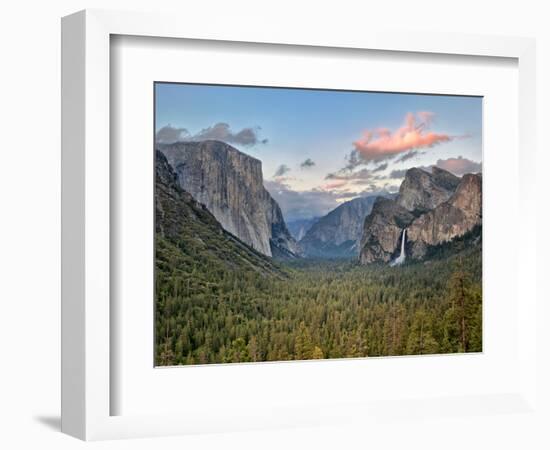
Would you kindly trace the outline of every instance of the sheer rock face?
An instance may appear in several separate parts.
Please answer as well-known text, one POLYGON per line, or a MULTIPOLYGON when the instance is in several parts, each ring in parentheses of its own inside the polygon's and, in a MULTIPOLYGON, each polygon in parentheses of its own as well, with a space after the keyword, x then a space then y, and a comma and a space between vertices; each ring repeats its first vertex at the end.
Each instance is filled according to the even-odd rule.
MULTIPOLYGON (((155 220, 156 242, 160 239, 164 239, 176 246, 182 257, 201 262, 205 260, 228 270, 252 270, 264 275, 282 275, 280 268, 273 264, 273 260, 249 247, 230 233, 224 230, 221 225, 203 204, 198 203, 190 194, 182 189, 178 182, 178 177, 164 155, 160 151, 156 151, 155 208, 155 220), (199 256, 196 250, 203 250, 199 256)), ((163 265, 162 257, 159 259, 157 246, 157 269, 163 265)))
POLYGON ((442 203, 448 200, 458 186, 460 179, 447 171, 434 167, 431 174, 419 168, 412 168, 407 171, 405 178, 400 187, 399 194, 397 200, 398 204, 409 211, 415 211, 422 212, 430 210, 442 203))
POLYGON ((476 226, 481 224, 482 218, 482 180, 481 175, 465 174, 455 192, 448 201, 441 204, 429 212, 422 215, 413 221, 408 228, 407 234, 410 244, 413 258, 421 258, 425 254, 427 247, 440 244, 451 240, 456 237, 461 236, 476 226))
POLYGON ((177 173, 180 186, 192 195, 195 200, 205 205, 225 229, 264 255, 280 257, 294 257, 300 254, 298 245, 288 231, 279 206, 263 186, 263 181, 261 161, 239 151, 230 145, 217 141, 202 141, 200 142, 179 142, 172 144, 158 146, 177 173))
POLYGON ((416 167, 408 170, 400 188, 399 194, 395 201, 386 201, 374 206, 372 213, 366 218, 361 243, 360 261, 364 264, 390 261, 398 252, 402 230, 407 227, 407 257, 422 258, 429 246, 437 245, 464 234, 476 225, 481 224, 481 175, 466 174, 462 179, 442 169, 434 168, 431 174, 416 167))
POLYGON ((413 214, 393 200, 382 197, 378 197, 375 202, 370 215, 366 217, 364 225, 364 230, 361 242, 360 262, 363 264, 368 264, 379 261, 384 262, 389 262, 396 251, 403 230, 414 218, 413 214))
POLYGON ((303 250, 306 256, 321 257, 336 257, 357 255, 359 251, 359 244, 362 234, 365 217, 370 213, 377 197, 363 197, 354 199, 342 204, 317 221, 306 233, 299 243, 303 250))

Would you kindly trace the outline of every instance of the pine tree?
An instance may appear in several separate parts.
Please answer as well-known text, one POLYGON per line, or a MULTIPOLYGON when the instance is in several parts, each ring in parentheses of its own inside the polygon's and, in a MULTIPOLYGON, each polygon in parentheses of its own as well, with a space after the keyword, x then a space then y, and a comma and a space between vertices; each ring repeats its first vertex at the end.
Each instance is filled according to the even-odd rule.
POLYGON ((320 347, 316 346, 315 346, 312 353, 312 359, 323 359, 324 357, 323 353, 320 347))

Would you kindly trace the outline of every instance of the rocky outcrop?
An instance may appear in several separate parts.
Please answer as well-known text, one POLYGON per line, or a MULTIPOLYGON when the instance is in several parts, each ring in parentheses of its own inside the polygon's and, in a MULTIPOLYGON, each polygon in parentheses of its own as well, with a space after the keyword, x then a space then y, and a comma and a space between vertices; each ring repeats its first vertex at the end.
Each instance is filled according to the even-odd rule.
POLYGON ((282 257, 295 257, 300 253, 298 245, 288 231, 279 206, 263 186, 263 181, 261 161, 243 153, 226 143, 208 140, 199 142, 180 142, 158 146, 176 172, 181 188, 190 193, 194 199, 206 207, 226 230, 264 255, 282 257))
POLYGON ((389 262, 396 253, 402 232, 405 227, 412 222, 415 216, 409 211, 397 203, 397 201, 381 197, 378 197, 372 209, 371 214, 366 217, 364 225, 364 230, 361 242, 360 262, 363 264, 369 264, 375 262, 389 262))
POLYGON ((364 264, 376 262, 387 262, 393 259, 399 251, 400 239, 403 229, 407 227, 406 243, 407 257, 422 258, 430 246, 438 245, 463 235, 481 223, 481 175, 466 174, 462 179, 444 170, 434 167, 431 174, 418 168, 409 169, 400 187, 399 194, 395 201, 380 201, 375 204, 371 214, 366 218, 361 243, 360 261, 364 264))
MULTIPOLYGON (((178 271, 193 273, 198 265, 203 270, 211 269, 237 271, 251 271, 266 275, 283 275, 280 268, 275 265, 272 259, 256 251, 225 230, 205 206, 199 203, 187 192, 180 187, 177 176, 161 151, 156 151, 156 170, 155 187, 156 277, 173 276, 173 261, 177 261, 178 271)), ((200 285, 200 276, 197 281, 200 285)))
POLYGON ((482 222, 482 179, 480 174, 465 174, 453 195, 445 202, 414 220, 408 228, 407 233, 412 258, 422 258, 426 252, 427 247, 441 244, 463 235, 482 222))
POLYGON ((401 206, 409 211, 419 213, 430 210, 442 203, 448 200, 458 186, 460 179, 449 172, 433 166, 432 173, 429 173, 424 170, 417 168, 412 168, 407 171, 405 178, 400 187, 397 203, 401 206))
POLYGON ((267 207, 267 211, 266 220, 270 229, 269 246, 270 244, 271 255, 275 258, 294 258, 302 256, 302 251, 297 243, 288 230, 281 210, 277 202, 272 198, 268 192, 264 189, 264 190, 268 197, 266 201, 267 207))
POLYGON ((365 217, 370 213, 377 197, 373 196, 371 197, 362 197, 351 200, 342 204, 317 221, 306 233, 299 243, 303 250, 306 256, 315 257, 346 257, 359 255, 359 244, 362 234, 365 217))

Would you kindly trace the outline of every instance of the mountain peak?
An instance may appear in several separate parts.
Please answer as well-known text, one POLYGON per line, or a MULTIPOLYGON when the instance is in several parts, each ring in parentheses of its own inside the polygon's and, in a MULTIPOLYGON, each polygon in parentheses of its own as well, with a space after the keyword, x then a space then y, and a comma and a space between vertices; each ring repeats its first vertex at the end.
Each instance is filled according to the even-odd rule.
POLYGON ((407 169, 405 174, 405 178, 410 177, 415 177, 430 176, 431 174, 430 172, 422 168, 418 167, 412 167, 408 169, 407 169))
POLYGON ((407 227, 407 248, 412 251, 412 258, 423 258, 428 247, 437 245, 463 235, 481 223, 481 175, 468 174, 460 178, 441 168, 433 167, 431 174, 419 168, 412 168, 407 171, 395 201, 382 198, 378 198, 365 222, 361 246, 360 261, 364 264, 380 261, 387 262, 396 256, 403 229, 407 227))
POLYGON ((343 203, 318 220, 311 227, 300 241, 300 245, 307 256, 320 257, 349 257, 358 254, 358 246, 362 233, 365 217, 371 212, 373 205, 379 197, 371 196, 369 197, 359 197, 343 203))
POLYGON ((460 179, 449 172, 439 168, 434 167, 432 174, 420 168, 412 168, 407 171, 404 179, 400 187, 397 201, 399 205, 412 212, 420 212, 429 210, 449 199, 452 194, 460 182, 460 179))
POLYGON ((440 168, 436 166, 432 166, 432 176, 436 184, 450 191, 454 191, 457 187, 461 181, 461 178, 456 176, 450 172, 444 169, 440 168))
POLYGON ((482 212, 482 184, 480 175, 472 174, 466 174, 461 179, 455 191, 449 199, 432 210, 415 219, 408 228, 408 237, 411 243, 413 257, 423 257, 428 246, 435 246, 451 240, 466 233, 481 224, 482 212))

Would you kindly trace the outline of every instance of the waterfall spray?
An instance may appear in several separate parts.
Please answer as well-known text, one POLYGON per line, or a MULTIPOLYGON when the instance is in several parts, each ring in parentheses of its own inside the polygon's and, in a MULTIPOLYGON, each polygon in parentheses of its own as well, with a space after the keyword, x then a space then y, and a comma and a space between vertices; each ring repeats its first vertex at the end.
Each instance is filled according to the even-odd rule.
POLYGON ((401 244, 401 251, 399 256, 393 261, 390 264, 391 267, 395 266, 400 265, 405 261, 406 257, 405 248, 405 244, 406 234, 407 228, 403 229, 401 244))

